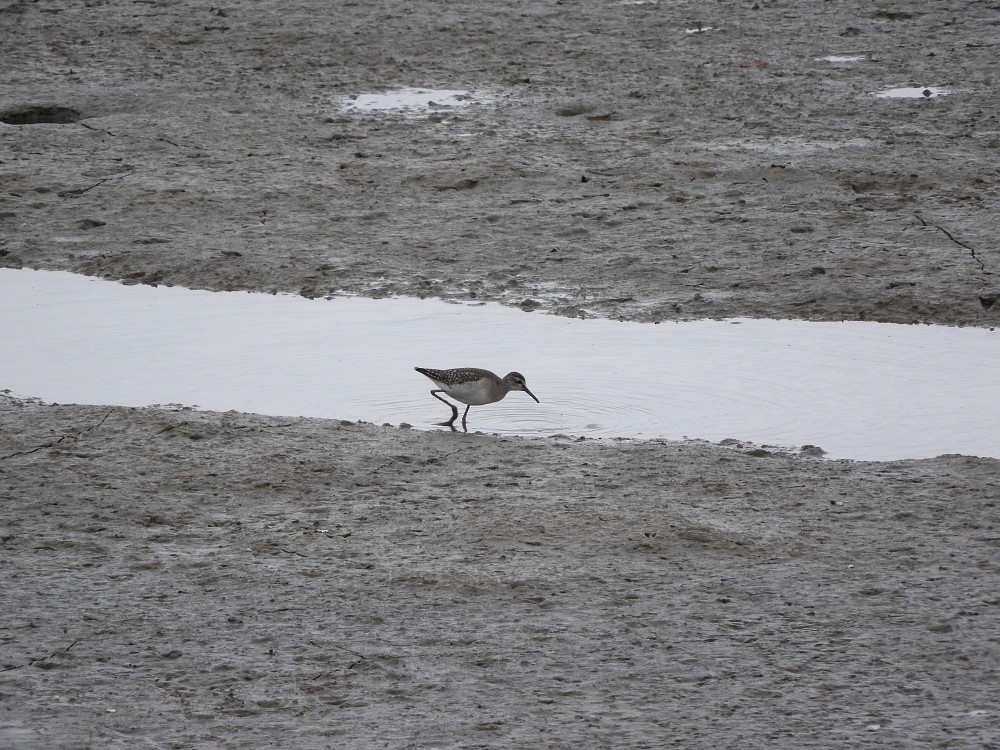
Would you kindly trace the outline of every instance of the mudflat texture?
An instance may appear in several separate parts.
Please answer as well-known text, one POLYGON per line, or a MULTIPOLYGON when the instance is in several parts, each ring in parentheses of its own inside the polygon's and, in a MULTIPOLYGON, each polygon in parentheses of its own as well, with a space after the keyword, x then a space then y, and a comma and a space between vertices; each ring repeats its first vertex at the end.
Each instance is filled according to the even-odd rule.
POLYGON ((866 464, 744 452, 706 444, 514 439, 246 415, 7 403, 2 408, 3 559, 2 744, 6 747, 304 747, 995 747, 998 740, 998 569, 1000 461, 954 456, 918 462, 866 464))
POLYGON ((81 119, 68 125, 3 126, 3 262, 195 288, 423 295, 534 304, 566 314, 651 319, 738 315, 991 325, 1000 320, 996 219, 1000 206, 1000 135, 995 78, 1000 11, 990 3, 916 2, 885 10, 866 2, 743 3, 504 2, 237 3, 223 7, 155 0, 150 2, 10 3, 3 11, 3 110, 31 105, 72 108, 81 119), (344 112, 343 97, 405 86, 468 88, 494 103, 410 119, 344 112), (881 100, 871 93, 899 85, 936 85, 953 93, 928 100, 881 100), (837 65, 816 58, 834 53, 864 56, 856 65, 837 65))
MULTIPOLYGON (((321 748, 1000 747, 1000 460, 958 456, 890 463, 836 461, 737 444, 515 438, 245 414, 44 404, 7 394, 0 404, 0 748, 321 748)), ((993 326, 1000 322, 998 51, 1000 7, 986 2, 502 2, 233 3, 13 1, 0 6, 0 265, 69 270, 132 282, 303 294, 413 295, 502 302, 532 310, 643 321, 738 316, 993 326), (351 111, 346 97, 405 87, 466 89, 481 103, 408 117, 351 111), (951 94, 911 100, 879 100, 872 93, 896 86, 934 86, 951 94), (819 60, 827 54, 864 57, 848 65, 819 60)))

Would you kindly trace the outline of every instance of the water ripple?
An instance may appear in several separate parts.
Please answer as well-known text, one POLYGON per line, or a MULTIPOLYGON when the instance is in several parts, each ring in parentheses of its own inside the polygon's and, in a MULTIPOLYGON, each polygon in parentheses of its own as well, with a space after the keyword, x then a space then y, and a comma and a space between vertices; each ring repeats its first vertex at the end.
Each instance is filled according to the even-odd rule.
POLYGON ((500 402, 470 409, 469 429, 504 434, 721 440, 727 438, 782 445, 820 444, 833 457, 888 459, 946 454, 999 455, 1000 334, 988 330, 861 323, 812 323, 768 320, 708 321, 656 325, 568 319, 488 305, 466 306, 411 299, 306 300, 299 297, 126 286, 66 273, 0 269, 0 310, 11 355, 0 360, 0 387, 51 401, 132 405, 180 403, 214 409, 409 424, 429 430, 451 413, 428 394, 432 384, 412 367, 485 367, 502 375, 513 368, 523 373, 541 404, 516 391, 500 402))

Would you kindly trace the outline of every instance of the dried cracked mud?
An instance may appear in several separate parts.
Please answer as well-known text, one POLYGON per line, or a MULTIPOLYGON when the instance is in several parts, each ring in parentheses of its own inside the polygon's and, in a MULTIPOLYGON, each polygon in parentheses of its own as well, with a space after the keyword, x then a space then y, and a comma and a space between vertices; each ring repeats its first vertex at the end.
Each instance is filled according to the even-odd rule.
MULTIPOLYGON (((829 460, 732 443, 510 438, 248 414, 50 404, 8 393, 0 401, 0 746, 7 748, 319 748, 1000 747, 999 460, 964 456, 880 463, 829 460)), ((1000 321, 997 230, 1000 139, 995 74, 1000 7, 990 3, 671 2, 238 2, 215 7, 176 0, 14 3, 0 9, 0 265, 74 271, 134 283, 306 294, 407 295, 502 302, 539 312, 648 321, 735 316, 994 326, 1000 321), (407 116, 351 109, 351 97, 407 87, 467 90, 474 102, 407 116), (896 86, 935 87, 947 95, 882 100, 873 93, 896 86)))

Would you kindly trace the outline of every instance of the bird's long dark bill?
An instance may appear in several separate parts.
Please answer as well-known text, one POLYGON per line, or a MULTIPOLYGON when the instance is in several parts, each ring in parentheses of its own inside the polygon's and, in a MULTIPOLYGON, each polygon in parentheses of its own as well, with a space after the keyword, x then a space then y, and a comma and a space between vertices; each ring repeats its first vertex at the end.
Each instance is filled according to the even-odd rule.
POLYGON ((526 388, 524 388, 524 391, 530 396, 538 403, 540 403, 540 400, 530 391, 526 388))

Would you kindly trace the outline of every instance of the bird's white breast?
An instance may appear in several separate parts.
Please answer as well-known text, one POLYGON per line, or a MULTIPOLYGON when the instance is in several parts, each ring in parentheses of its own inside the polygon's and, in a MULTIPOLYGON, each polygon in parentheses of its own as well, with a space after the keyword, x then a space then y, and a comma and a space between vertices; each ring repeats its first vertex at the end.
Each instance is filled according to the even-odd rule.
POLYGON ((487 383, 481 380, 477 380, 448 386, 442 386, 450 396, 463 403, 470 405, 483 405, 500 399, 494 398, 487 383))

